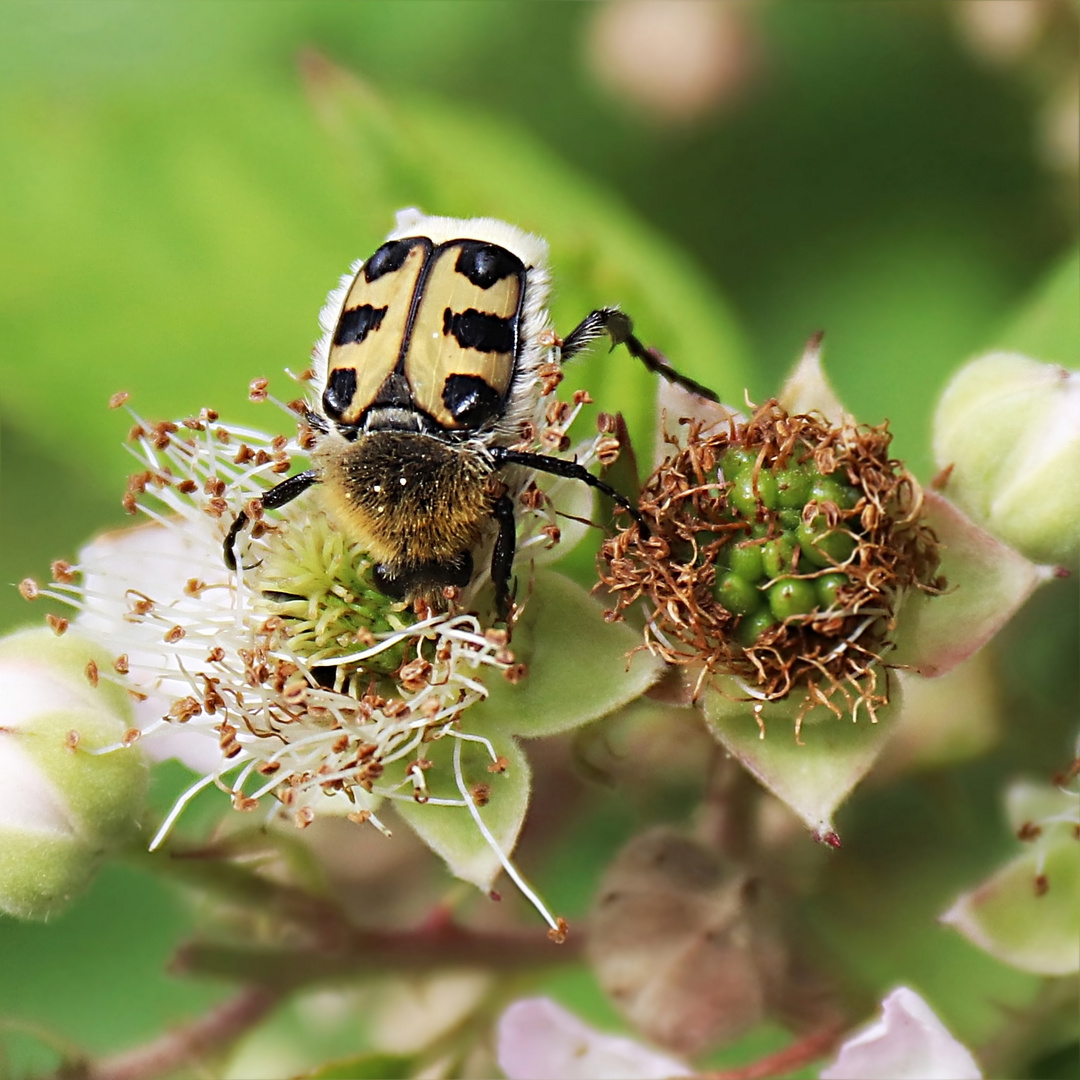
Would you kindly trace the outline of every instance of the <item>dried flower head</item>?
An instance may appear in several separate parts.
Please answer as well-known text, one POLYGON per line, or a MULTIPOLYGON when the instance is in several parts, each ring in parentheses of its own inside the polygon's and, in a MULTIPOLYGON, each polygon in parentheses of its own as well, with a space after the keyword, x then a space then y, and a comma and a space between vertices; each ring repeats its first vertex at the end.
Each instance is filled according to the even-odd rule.
POLYGON ((750 698, 777 702, 798 688, 807 692, 807 707, 825 703, 837 715, 865 706, 871 714, 888 699, 888 687, 880 672, 903 597, 912 588, 939 592, 937 544, 932 532, 921 522, 922 492, 914 478, 888 452, 891 437, 886 425, 829 424, 818 414, 791 414, 771 399, 745 420, 732 416, 719 427, 693 421, 685 440, 645 483, 639 505, 653 533, 646 539, 634 524, 603 545, 600 577, 614 595, 617 612, 646 600, 646 644, 671 664, 700 665, 699 687, 712 674, 733 675, 750 698))

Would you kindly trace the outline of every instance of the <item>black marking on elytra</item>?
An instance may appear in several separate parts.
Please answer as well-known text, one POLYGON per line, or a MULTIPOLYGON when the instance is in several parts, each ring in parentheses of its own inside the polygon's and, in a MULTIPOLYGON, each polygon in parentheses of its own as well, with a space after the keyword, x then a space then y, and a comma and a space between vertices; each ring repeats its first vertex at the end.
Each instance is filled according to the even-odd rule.
POLYGON ((513 316, 505 318, 471 308, 463 312, 454 312, 448 308, 444 310, 443 325, 444 336, 453 336, 460 347, 488 353, 513 353, 515 349, 517 318, 513 316))
POLYGON ((333 419, 339 419, 351 404, 357 388, 357 375, 355 369, 348 367, 340 367, 331 371, 322 397, 323 407, 327 415, 333 419))
POLYGON ((499 414, 503 405, 503 396, 481 377, 477 375, 454 374, 448 377, 444 384, 442 395, 443 402, 458 423, 467 428, 478 428, 486 421, 499 414))
POLYGON ((362 343, 370 333, 378 330, 388 310, 386 306, 376 308, 369 304, 364 304, 343 312, 336 330, 333 343, 338 346, 362 343))
POLYGON ((497 245, 475 241, 466 241, 461 244, 461 249, 454 269, 465 276, 474 285, 485 290, 507 277, 524 273, 525 267, 521 260, 510 251, 497 245))
POLYGON ((399 270, 402 266, 415 242, 406 240, 399 240, 386 242, 365 262, 363 270, 365 280, 370 283, 387 274, 399 270))

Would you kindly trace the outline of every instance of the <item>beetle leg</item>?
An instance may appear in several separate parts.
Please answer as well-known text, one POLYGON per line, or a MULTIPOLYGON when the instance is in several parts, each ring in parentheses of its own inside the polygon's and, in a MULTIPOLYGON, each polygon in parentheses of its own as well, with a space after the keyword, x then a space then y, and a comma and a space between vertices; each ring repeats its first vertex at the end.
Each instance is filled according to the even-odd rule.
POLYGON ((497 617, 506 622, 508 618, 512 598, 510 584, 510 580, 516 545, 516 524, 513 502, 508 495, 504 494, 495 501, 492 513, 498 524, 498 532, 493 549, 491 563, 491 576, 495 588, 497 617))
MULTIPOLYGON (((288 478, 268 490, 260 499, 263 509, 275 509, 291 502, 319 480, 319 474, 314 470, 309 470, 288 478)), ((249 520, 245 511, 241 510, 235 517, 223 542, 223 556, 225 564, 230 571, 235 571, 237 567, 235 548, 236 539, 249 520)))
POLYGON ((647 369, 699 396, 712 401, 719 401, 718 395, 706 386, 678 372, 657 349, 644 345, 633 333, 632 319, 618 308, 604 308, 593 311, 564 339, 560 355, 563 361, 571 358, 604 333, 611 338, 613 345, 623 344, 634 357, 642 362, 647 369))
POLYGON ((558 476, 578 480, 603 493, 632 515, 645 538, 650 535, 650 531, 641 513, 628 498, 590 472, 577 462, 540 454, 516 450, 496 445, 489 450, 496 466, 517 465, 558 476))

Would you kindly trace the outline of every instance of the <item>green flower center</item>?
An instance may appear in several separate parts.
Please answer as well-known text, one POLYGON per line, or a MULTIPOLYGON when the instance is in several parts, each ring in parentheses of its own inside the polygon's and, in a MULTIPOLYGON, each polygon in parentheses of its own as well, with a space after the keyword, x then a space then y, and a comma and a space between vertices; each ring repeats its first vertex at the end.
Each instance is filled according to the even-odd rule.
POLYGON ((343 665, 348 674, 392 675, 408 657, 407 651, 416 644, 405 639, 382 649, 377 648, 386 635, 411 627, 418 619, 409 605, 391 600, 377 588, 373 576, 374 562, 360 544, 347 541, 323 513, 297 515, 267 532, 263 543, 251 547, 251 556, 262 558, 257 574, 248 579, 258 583, 258 604, 284 620, 291 649, 310 663, 369 653, 361 660, 351 660, 343 665))

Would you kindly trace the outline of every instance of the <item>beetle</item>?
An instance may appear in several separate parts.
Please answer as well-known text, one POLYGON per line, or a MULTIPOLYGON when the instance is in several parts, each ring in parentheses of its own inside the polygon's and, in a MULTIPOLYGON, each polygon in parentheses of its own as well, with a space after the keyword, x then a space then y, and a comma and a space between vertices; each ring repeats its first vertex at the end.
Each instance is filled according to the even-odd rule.
MULTIPOLYGON (((315 435, 310 468, 279 483, 260 497, 264 510, 281 507, 321 483, 332 514, 348 534, 364 542, 375 563, 374 579, 381 592, 400 601, 421 597, 440 607, 446 587, 467 587, 474 574, 473 554, 495 521, 490 567, 498 618, 507 620, 511 607, 511 577, 516 541, 513 471, 508 482, 498 481, 503 469, 518 467, 578 480, 605 494, 647 528, 632 502, 576 461, 519 449, 524 423, 534 417, 541 394, 540 368, 556 345, 561 363, 605 333, 657 374, 715 402, 713 391, 673 370, 662 356, 635 338, 630 318, 613 306, 592 311, 561 343, 551 332, 547 303, 549 284, 546 242, 498 219, 434 217, 413 209, 399 212, 395 228, 371 257, 355 264, 330 296, 319 318, 325 333, 314 351, 321 398, 305 415, 315 435)), ((243 510, 236 515, 223 544, 228 569, 236 570, 235 544, 249 517, 243 510)))

